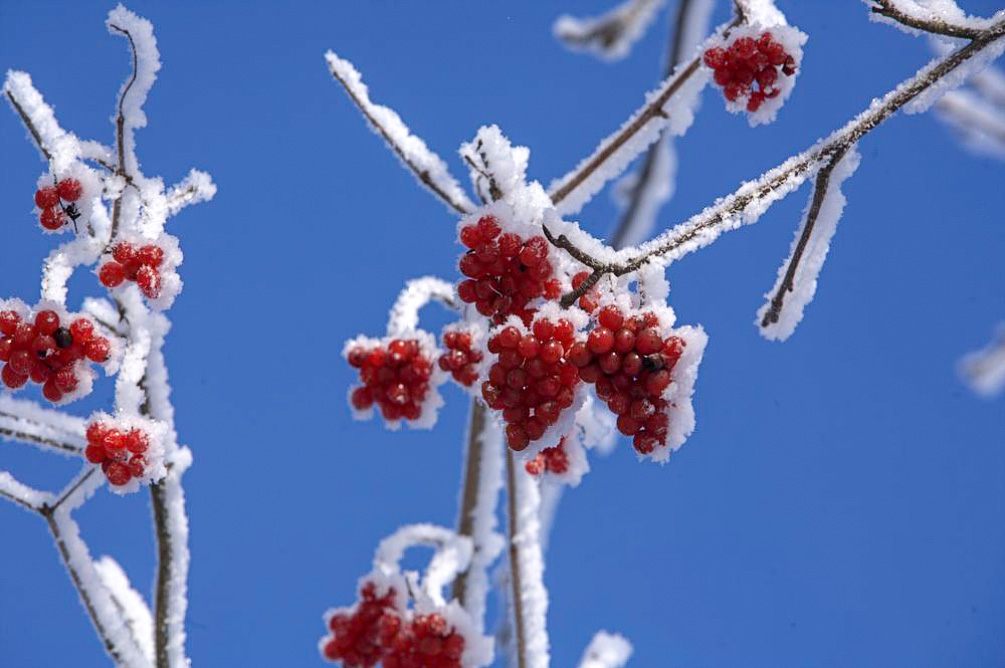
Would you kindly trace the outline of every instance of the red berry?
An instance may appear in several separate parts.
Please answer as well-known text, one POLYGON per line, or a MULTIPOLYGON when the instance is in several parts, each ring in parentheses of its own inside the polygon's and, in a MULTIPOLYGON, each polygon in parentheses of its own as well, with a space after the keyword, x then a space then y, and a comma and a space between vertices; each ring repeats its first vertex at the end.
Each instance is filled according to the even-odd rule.
POLYGON ((52 208, 59 204, 60 195, 56 187, 44 187, 36 191, 34 198, 36 205, 43 210, 52 208))
POLYGON ((67 178, 59 182, 57 186, 58 196, 63 200, 70 202, 75 202, 81 197, 83 190, 81 183, 77 179, 67 178))
POLYGON ((111 485, 120 486, 127 484, 130 480, 132 476, 128 465, 118 461, 111 461, 105 469, 105 474, 111 485))
POLYGON ((9 336, 14 334, 21 319, 20 315, 14 311, 8 310, 4 311, 0 311, 0 333, 9 336))
POLYGON ((104 449, 101 445, 97 445, 93 443, 89 443, 85 449, 85 458, 90 462, 96 464, 100 464, 105 461, 106 457, 104 449))
POLYGON ((120 242, 113 247, 112 254, 114 260, 122 265, 128 265, 135 259, 135 249, 129 242, 120 242))
POLYGON ((110 355, 110 345, 108 340, 103 337, 95 337, 86 343, 84 348, 86 357, 90 360, 97 363, 103 363, 107 361, 110 355))
POLYGON ((0 340, 0 362, 8 362, 13 352, 13 340, 9 337, 2 337, 0 340))
POLYGON ((69 393, 75 390, 78 384, 78 380, 72 367, 64 367, 56 372, 52 377, 55 386, 64 393, 69 393))
POLYGON ((35 322, 35 326, 40 333, 47 335, 53 334, 60 325, 60 318, 53 310, 43 310, 36 315, 35 322))
POLYGON ((56 230, 62 227, 66 222, 66 216, 62 209, 55 207, 44 208, 40 216, 40 223, 42 227, 48 230, 56 230))
POLYGON ((89 443, 103 445, 104 439, 107 433, 108 429, 105 425, 99 422, 93 422, 88 427, 86 433, 86 438, 89 443))
POLYGON ((162 264, 164 257, 164 251, 158 245, 145 245, 137 250, 135 256, 135 260, 141 264, 156 268, 162 264))
POLYGON ((136 277, 136 282, 145 296, 150 299, 155 299, 160 296, 161 288, 161 280, 160 275, 157 270, 148 265, 144 265, 139 268, 136 277))
POLYGON ((149 448, 149 438, 145 432, 139 429, 132 429, 126 434, 125 441, 125 446, 132 454, 142 454, 149 448))
POLYGON ((81 318, 74 320, 69 329, 73 342, 80 344, 85 344, 93 338, 94 328, 93 323, 87 319, 81 318))
POLYGON ((105 286, 111 288, 119 286, 125 280, 125 269, 123 265, 117 262, 108 262, 101 267, 99 271, 99 280, 105 286))
POLYGON ((130 473, 133 477, 140 478, 146 473, 146 462, 145 458, 137 454, 130 458, 128 465, 130 473))
POLYGON ((13 369, 10 363, 8 363, 3 366, 2 372, 0 372, 0 376, 4 384, 11 389, 17 389, 27 383, 29 377, 28 374, 22 374, 13 369))

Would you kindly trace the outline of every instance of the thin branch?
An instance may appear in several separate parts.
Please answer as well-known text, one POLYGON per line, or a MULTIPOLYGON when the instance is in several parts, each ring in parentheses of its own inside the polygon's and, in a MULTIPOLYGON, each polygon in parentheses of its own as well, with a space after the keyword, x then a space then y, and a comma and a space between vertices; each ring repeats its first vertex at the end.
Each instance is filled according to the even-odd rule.
MULTIPOLYGON (((60 441, 50 437, 41 436, 40 434, 2 426, 0 426, 0 436, 13 441, 17 441, 73 454, 80 454, 83 449, 79 446, 71 443, 60 441)), ((12 418, 20 421, 25 420, 0 411, 0 418, 12 418)), ((43 425, 36 425, 41 429, 43 425)))
MULTIPOLYGON (((125 116, 123 107, 126 96, 136 80, 138 71, 138 56, 133 38, 129 31, 114 24, 109 24, 109 28, 113 29, 125 35, 128 39, 132 56, 132 73, 119 98, 117 107, 116 126, 116 148, 118 165, 115 170, 116 174, 125 178, 127 182, 131 182, 125 167, 125 116)), ((120 193, 114 201, 112 215, 110 241, 116 238, 120 224, 122 205, 122 194, 120 193)))
POLYGON ((603 58, 614 59, 626 56, 631 47, 643 34, 651 21, 653 16, 661 7, 663 0, 627 0, 601 16, 593 18, 577 18, 567 15, 560 17, 553 26, 556 38, 572 49, 593 49, 603 58))
POLYGON ((352 66, 347 61, 340 59, 329 51, 328 56, 329 68, 333 76, 342 86, 362 115, 403 163, 418 179, 426 187, 452 209, 461 214, 467 214, 474 208, 455 179, 451 176, 442 160, 428 149, 423 141, 409 132, 395 112, 388 108, 373 103, 369 100, 366 89, 354 67, 351 72, 343 71, 344 65, 352 66), (414 143, 413 149, 425 154, 427 160, 438 164, 441 172, 435 179, 428 166, 420 165, 415 158, 414 152, 407 149, 402 143, 410 140, 414 143), (395 119, 401 127, 397 130, 405 129, 406 137, 396 137, 386 123, 395 119), (350 81, 347 77, 348 73, 357 75, 357 81, 350 81), (376 117, 378 113, 385 118, 383 120, 376 117), (393 119, 389 115, 394 114, 393 119))
POLYGON ((60 496, 54 503, 48 506, 49 510, 53 511, 57 509, 66 501, 75 494, 80 487, 93 476, 97 469, 95 466, 87 466, 85 472, 77 477, 60 496))
MULTIPOLYGON (((579 248, 564 234, 556 236, 546 229, 545 234, 554 245, 567 251, 574 258, 593 270, 618 276, 635 271, 651 259, 672 254, 682 255, 701 246, 701 240, 722 231, 737 227, 736 220, 749 205, 767 197, 791 180, 801 180, 819 164, 830 159, 836 152, 846 150, 912 100, 1005 35, 1005 20, 1001 20, 980 33, 979 37, 931 66, 927 66, 904 82, 824 141, 767 172, 758 183, 745 185, 716 204, 647 244, 632 258, 617 262, 603 262, 579 248)), ((571 304, 589 288, 580 287, 562 298, 563 305, 571 304)))
POLYGON ((150 484, 151 501, 153 509, 158 556, 157 565, 154 618, 155 648, 155 664, 157 668, 170 668, 168 649, 168 603, 169 597, 168 590, 171 577, 172 551, 172 538, 167 528, 168 515, 165 491, 162 482, 150 484))
POLYGON ((518 544, 514 538, 520 533, 519 523, 515 472, 514 453, 507 448, 506 457, 506 480, 508 511, 508 552, 510 571, 511 595, 514 608, 514 626, 518 668, 527 668, 526 661, 526 633, 523 604, 521 563, 518 544))
POLYGON ((770 306, 762 318, 761 327, 766 327, 771 324, 778 322, 784 303, 785 296, 793 290, 794 278, 808 243, 813 233, 815 225, 830 184, 830 175, 851 146, 844 146, 835 152, 831 157, 829 162, 819 171, 816 181, 809 211, 808 211, 805 224, 782 281, 770 302, 770 306))
POLYGON ((5 471, 0 471, 0 497, 7 499, 29 510, 41 513, 48 503, 55 497, 50 493, 34 489, 20 482, 9 473, 5 471))
MULTIPOLYGON (((458 520, 458 535, 471 538, 474 534, 474 510, 478 501, 482 446, 481 435, 485 425, 485 407, 477 398, 473 398, 470 404, 464 478, 458 520)), ((459 573, 454 581, 452 591, 453 595, 465 609, 469 607, 468 577, 469 571, 459 573)))
POLYGON ((934 18, 923 19, 909 14, 903 11, 891 0, 871 0, 878 5, 872 8, 873 13, 890 18, 906 26, 930 33, 958 38, 975 39, 979 37, 983 31, 976 28, 952 24, 942 19, 934 18))
POLYGON ((31 135, 36 145, 48 161, 52 159, 52 154, 43 142, 40 134, 27 113, 13 95, 10 90, 6 90, 6 95, 11 105, 16 111, 31 135))

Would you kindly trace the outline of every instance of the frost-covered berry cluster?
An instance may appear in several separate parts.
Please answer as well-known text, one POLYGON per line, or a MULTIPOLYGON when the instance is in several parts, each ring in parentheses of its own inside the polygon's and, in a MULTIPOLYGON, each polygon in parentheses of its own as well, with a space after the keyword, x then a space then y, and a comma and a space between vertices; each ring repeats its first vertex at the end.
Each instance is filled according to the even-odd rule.
POLYGON ((526 324, 532 315, 527 303, 537 298, 556 299, 561 293, 561 284, 553 277, 554 267, 550 258, 550 245, 544 236, 525 238, 511 232, 501 233, 500 223, 493 215, 485 215, 472 224, 460 228, 460 242, 470 250, 459 259, 459 270, 468 278, 458 285, 457 292, 461 300, 475 305, 480 314, 491 318, 493 324, 501 324, 510 315, 518 315, 526 324))
POLYGON ((379 663, 385 668, 461 668, 466 644, 466 638, 439 612, 415 614, 406 609, 403 593, 392 586, 379 587, 374 581, 364 581, 360 589, 360 599, 354 606, 330 612, 327 623, 330 634, 321 640, 321 653, 327 660, 339 663, 345 668, 371 668, 379 663))
POLYGON ((739 37, 726 48, 714 47, 704 51, 703 58, 704 64, 713 70, 715 83, 722 87, 724 96, 729 103, 745 98, 747 111, 756 112, 766 100, 776 98, 782 90, 776 85, 780 76, 790 77, 796 73, 796 62, 781 43, 774 40, 771 32, 764 32, 756 40, 752 37, 739 37))
POLYGON ((443 333, 442 340, 446 349, 440 356, 438 360, 438 366, 444 371, 450 372, 456 382, 465 387, 471 387, 479 378, 479 364, 483 359, 483 353, 473 345, 472 332, 456 329, 448 329, 443 333))
POLYGON ((564 437, 558 445, 544 449, 533 458, 525 463, 525 470, 532 475, 540 475, 545 472, 559 475, 568 473, 570 464, 568 454, 564 447, 566 439, 564 437))
POLYGON ((579 379, 594 385, 595 394, 617 417, 617 428, 623 434, 633 437, 633 445, 640 454, 647 455, 666 443, 669 423, 668 413, 669 403, 663 395, 673 380, 673 372, 687 344, 679 335, 663 335, 658 316, 650 312, 626 317, 624 312, 616 305, 607 305, 599 311, 596 327, 591 330, 585 342, 576 342, 569 354, 569 361, 578 368, 579 379))
POLYGON ((160 271, 165 255, 164 250, 156 244, 147 244, 139 246, 123 241, 114 246, 111 253, 112 259, 101 266, 98 273, 100 282, 108 288, 117 287, 126 281, 135 282, 145 296, 150 299, 157 299, 161 296, 162 280, 160 271))
POLYGON ((81 197, 83 193, 83 188, 79 180, 72 178, 67 178, 58 181, 54 186, 42 187, 35 191, 34 200, 40 211, 39 216, 39 223, 45 230, 52 231, 58 230, 71 221, 75 221, 81 216, 75 204, 81 197))
POLYGON ((420 340, 396 338, 386 342, 362 340, 348 344, 346 354, 349 364, 358 370, 362 384, 351 391, 351 405, 358 411, 366 411, 376 405, 386 421, 393 422, 403 419, 414 423, 423 417, 423 409, 431 393, 430 381, 433 375, 433 356, 420 340))
POLYGON ((83 454, 87 461, 100 467, 101 471, 116 492, 133 491, 139 487, 138 483, 158 481, 165 473, 163 462, 164 451, 163 444, 164 427, 161 423, 137 416, 127 417, 114 417, 105 413, 96 413, 91 417, 86 430, 87 445, 83 454))
POLYGON ((33 317, 28 309, 16 300, 0 301, 0 362, 4 363, 2 374, 3 385, 11 389, 19 389, 30 381, 42 386, 43 397, 54 403, 75 399, 90 392, 92 374, 87 362, 105 364, 110 360, 112 349, 109 339, 97 333, 93 322, 85 317, 69 317, 49 308, 38 310, 33 317))
POLYGON ((535 320, 529 330, 519 327, 516 323, 506 326, 488 340, 488 351, 497 357, 489 370, 488 379, 482 383, 482 397, 490 408, 500 411, 506 425, 506 440, 510 448, 517 451, 524 450, 532 442, 541 439, 549 427, 557 422, 562 412, 571 407, 575 400, 574 389, 579 380, 576 368, 566 358, 574 342, 575 330, 571 321, 565 318, 556 319, 540 318, 535 320))

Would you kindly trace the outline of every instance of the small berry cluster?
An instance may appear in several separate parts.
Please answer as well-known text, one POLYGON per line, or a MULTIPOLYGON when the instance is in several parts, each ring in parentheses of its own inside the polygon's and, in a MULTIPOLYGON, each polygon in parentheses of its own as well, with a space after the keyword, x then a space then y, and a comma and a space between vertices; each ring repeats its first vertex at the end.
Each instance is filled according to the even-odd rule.
POLYGON ((150 445, 150 437, 146 432, 138 428, 128 429, 120 429, 110 422, 94 421, 87 427, 86 435, 88 444, 85 450, 85 457, 91 463, 100 464, 103 472, 111 484, 117 486, 125 486, 131 479, 144 477, 148 469, 148 463, 144 456, 150 445))
POLYGON ((748 112, 756 112, 766 100, 777 97, 781 91, 776 85, 780 74, 791 77, 796 71, 795 59, 785 51, 785 47, 774 39, 770 32, 764 32, 756 40, 752 37, 740 37, 726 48, 714 47, 705 51, 703 56, 704 64, 713 70, 715 83, 723 87, 724 97, 730 102, 747 97, 746 107, 748 112), (758 89, 752 90, 756 82, 758 89))
POLYGON ((139 246, 126 242, 120 242, 113 247, 112 252, 113 260, 102 265, 99 270, 99 281, 108 288, 117 287, 127 280, 135 282, 146 297, 153 300, 160 296, 162 281, 159 269, 164 262, 164 252, 162 248, 154 244, 139 246))
POLYGON ((386 614, 380 621, 380 636, 381 644, 385 649, 380 661, 383 668, 461 668, 461 659, 466 644, 464 636, 451 627, 441 614, 435 613, 423 615, 417 615, 409 622, 404 622, 398 617, 386 614))
POLYGON ((526 471, 532 475, 539 475, 546 472, 560 475, 566 473, 569 469, 569 458, 567 453, 564 448, 565 438, 563 438, 557 446, 546 448, 539 453, 532 459, 526 462, 525 467, 526 471))
POLYGON ((595 393, 617 417, 617 427, 620 432, 633 438, 633 445, 640 454, 650 454, 659 446, 665 445, 669 426, 668 415, 669 404, 662 396, 672 380, 672 372, 684 349, 685 342, 677 336, 662 337, 658 317, 651 312, 627 318, 617 306, 607 305, 598 312, 597 325, 590 333, 586 342, 577 342, 569 352, 568 360, 579 369, 579 378, 594 385, 595 393))
POLYGON ((79 200, 83 193, 82 184, 76 179, 68 178, 60 181, 54 186, 40 188, 35 192, 34 201, 41 211, 39 221, 43 228, 51 231, 60 229, 69 219, 74 221, 81 216, 74 203, 79 200), (63 206, 62 202, 69 202, 67 206, 63 206))
POLYGON ((438 359, 438 364, 441 369, 451 373, 455 381, 466 387, 472 386, 477 380, 479 376, 478 364, 483 358, 482 352, 472 346, 472 337, 469 332, 456 330, 446 330, 442 336, 442 340, 446 350, 438 359))
POLYGON ((98 363, 108 362, 111 351, 109 340, 95 333, 94 323, 85 318, 75 318, 68 327, 63 326, 60 316, 53 310, 42 310, 37 313, 33 323, 26 320, 15 310, 2 310, 0 314, 0 361, 5 363, 2 370, 2 381, 8 388, 18 389, 30 380, 43 386, 42 391, 45 398, 52 402, 57 402, 76 390, 80 380, 78 362, 85 359, 98 363))
POLYGON ((488 378, 482 385, 482 395, 489 408, 502 411, 502 416, 507 424, 506 431, 507 443, 512 450, 520 451, 543 436, 548 427, 558 421, 560 413, 574 404, 574 388, 579 379, 576 367, 566 360, 567 352, 574 346, 574 325, 564 318, 554 322, 544 317, 533 322, 530 332, 523 333, 515 326, 506 326, 488 341, 488 351, 498 356, 498 360, 490 368, 488 378))
POLYGON ((481 315, 491 318, 494 324, 501 324, 510 315, 517 315, 527 324, 533 316, 533 310, 527 307, 530 301, 537 298, 556 299, 561 295, 560 281, 552 277, 554 269, 549 258, 549 242, 541 235, 526 240, 514 233, 502 233, 498 220, 489 214, 474 223, 460 228, 460 242, 470 250, 460 259, 459 269, 466 278, 458 286, 457 291, 461 301, 474 304, 481 315))
POLYGON ((351 609, 337 611, 327 620, 331 634, 322 641, 322 654, 331 662, 341 662, 345 668, 372 668, 381 660, 383 649, 380 640, 380 631, 381 621, 385 616, 398 620, 395 600, 397 592, 391 587, 384 596, 378 596, 375 584, 368 581, 361 589, 361 600, 351 609))
POLYGON ((419 419, 422 414, 423 403, 430 391, 430 381, 433 370, 431 359, 422 349, 418 340, 410 339, 393 339, 385 346, 379 343, 354 345, 348 349, 347 357, 350 365, 359 370, 359 378, 364 384, 354 389, 351 395, 351 404, 357 410, 364 411, 377 403, 384 419, 390 422, 403 418, 412 421, 419 419))

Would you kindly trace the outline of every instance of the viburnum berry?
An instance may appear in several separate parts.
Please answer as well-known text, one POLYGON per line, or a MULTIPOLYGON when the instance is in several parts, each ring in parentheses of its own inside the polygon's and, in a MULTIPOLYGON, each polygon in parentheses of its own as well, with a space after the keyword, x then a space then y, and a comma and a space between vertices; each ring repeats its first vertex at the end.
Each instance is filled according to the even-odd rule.
POLYGON ((483 359, 483 353, 473 346, 472 333, 463 330, 451 329, 444 332, 442 339, 446 351, 438 358, 438 366, 443 370, 451 373, 455 381, 466 387, 472 386, 479 377, 478 365, 483 359))
POLYGON ((397 594, 394 588, 390 587, 381 595, 373 582, 366 582, 360 589, 361 599, 352 608, 335 611, 328 619, 330 635, 323 639, 321 647, 324 657, 333 662, 340 662, 346 668, 371 668, 381 661, 384 650, 381 641, 382 631, 386 641, 391 641, 401 625, 396 599, 397 594))
POLYGON ((51 309, 40 310, 31 322, 25 319, 16 309, 0 309, 0 362, 4 362, 3 383, 13 389, 24 386, 29 380, 43 386, 43 396, 51 402, 59 402, 78 389, 86 360, 99 363, 107 362, 111 354, 111 344, 107 338, 95 334, 93 322, 85 318, 76 318, 68 328, 64 326, 60 315, 51 309))
POLYGON ((522 331, 513 325, 504 327, 488 340, 488 350, 497 357, 481 387, 483 399, 490 408, 500 411, 505 422, 507 443, 512 450, 523 451, 532 442, 541 438, 549 427, 557 422, 562 412, 573 405, 575 387, 579 380, 576 367, 566 359, 568 351, 573 349, 575 333, 573 324, 567 319, 540 318, 533 322, 530 331, 522 331))
POLYGON ((542 235, 526 239, 512 232, 502 232, 499 222, 494 216, 484 215, 475 223, 463 226, 460 232, 460 242, 470 250, 459 260, 459 269, 466 278, 458 286, 458 295, 462 301, 474 304, 480 314, 491 319, 494 324, 501 324, 510 315, 517 315, 526 323, 532 318, 533 310, 528 306, 536 298, 556 299, 561 293, 560 281, 553 277, 554 267, 549 257, 550 245, 542 235))
POLYGON ((45 210, 57 206, 60 200, 60 196, 56 187, 44 187, 37 190, 34 196, 34 201, 39 208, 45 210))
POLYGON ((60 181, 57 185, 58 197, 64 201, 75 202, 80 198, 83 192, 83 188, 79 180, 71 178, 67 178, 60 181))
POLYGON ((116 244, 112 249, 112 259, 101 266, 98 273, 100 282, 107 287, 112 288, 119 286, 126 280, 135 282, 145 296, 150 299, 156 299, 160 296, 162 288, 162 277, 159 269, 164 261, 164 249, 152 243, 140 246, 123 241, 116 244))
POLYGON ((40 223, 46 230, 57 230, 66 224, 67 219, 66 215, 62 209, 57 207, 50 207, 42 210, 40 217, 40 223))
POLYGON ((74 203, 83 195, 83 188, 79 180, 71 178, 60 180, 55 186, 42 187, 36 190, 34 197, 35 203, 41 211, 39 221, 43 228, 51 231, 58 230, 70 220, 76 221, 80 214, 74 203), (69 203, 65 207, 61 201, 69 203))
MULTIPOLYGON (((589 289, 578 300, 578 306, 589 314, 596 309, 599 296, 595 289, 589 289)), ((574 290, 579 288, 582 284, 589 276, 589 272, 583 271, 574 275, 571 282, 574 290)))
POLYGON ((422 418, 424 405, 432 390, 433 363, 430 354, 425 350, 418 339, 398 338, 384 344, 372 341, 350 343, 347 349, 346 356, 350 365, 359 370, 359 377, 363 384, 352 391, 349 401, 356 410, 364 411, 376 404, 385 420, 391 423, 403 418, 413 422, 422 418))
POLYGON ((599 311, 596 325, 585 342, 577 342, 570 351, 569 359, 578 369, 579 378, 594 385, 596 395, 617 417, 617 427, 620 432, 633 438, 633 445, 640 454, 650 454, 658 447, 665 445, 669 426, 669 402, 662 396, 673 379, 673 371, 683 352, 686 344, 682 338, 674 335, 664 337, 661 333, 659 319, 653 312, 627 317, 618 306, 608 305, 599 311))
POLYGON ((730 102, 746 99, 745 106, 748 112, 756 112, 766 100, 775 98, 782 92, 777 84, 780 76, 793 76, 796 71, 796 60, 771 33, 766 31, 756 38, 748 36, 737 37, 727 48, 714 47, 704 51, 703 58, 705 65, 713 70, 715 83, 723 88, 724 97, 730 102))
MULTIPOLYGON (((418 615, 409 623, 399 624, 392 638, 390 628, 383 634, 383 642, 390 642, 389 646, 385 646, 381 660, 382 668, 461 668, 461 660, 465 647, 465 637, 452 628, 440 613, 418 615)), ((384 622, 383 627, 394 627, 395 625, 384 622)))
POLYGON ((532 459, 526 462, 525 467, 526 471, 532 475, 539 475, 546 472, 560 475, 566 473, 569 469, 569 457, 564 447, 566 439, 562 438, 558 445, 544 449, 532 459))
POLYGON ((112 485, 119 487, 126 485, 133 479, 143 478, 149 471, 149 462, 145 456, 151 444, 150 435, 143 429, 136 427, 127 428, 110 420, 94 420, 88 426, 86 432, 87 445, 84 454, 89 462, 100 465, 103 473, 112 485))

